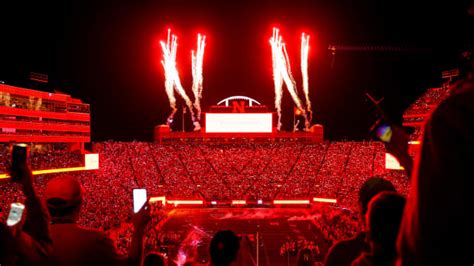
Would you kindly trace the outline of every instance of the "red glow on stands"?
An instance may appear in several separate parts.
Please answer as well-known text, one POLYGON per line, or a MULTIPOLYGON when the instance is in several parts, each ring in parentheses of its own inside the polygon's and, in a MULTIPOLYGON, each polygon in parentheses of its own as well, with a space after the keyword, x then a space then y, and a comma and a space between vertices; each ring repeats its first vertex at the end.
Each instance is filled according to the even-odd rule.
POLYGON ((176 205, 174 206, 183 205, 203 205, 203 201, 201 200, 168 200, 167 203, 172 204, 176 205))
POLYGON ((90 137, 88 136, 54 136, 38 135, 34 136, 30 135, 8 134, 10 135, 1 135, 0 138, 0 142, 7 142, 11 141, 14 136, 15 141, 18 142, 38 142, 59 143, 82 142, 90 142, 90 137))
POLYGON ((421 145, 421 141, 417 140, 413 140, 415 141, 409 141, 408 144, 408 150, 410 154, 418 154, 416 153, 420 152, 421 145))
POLYGON ((232 200, 232 205, 244 205, 246 204, 246 200, 232 200))
MULTIPOLYGON (((56 173, 70 172, 77 171, 81 171, 88 170, 84 167, 73 167, 69 168, 62 168, 54 169, 38 170, 32 171, 33 176, 34 175, 38 175, 56 173)), ((11 177, 7 174, 0 174, 0 179, 4 179, 9 178, 11 177)))
POLYGON ((333 203, 337 203, 337 199, 323 198, 316 197, 312 199, 314 200, 312 201, 318 202, 333 203))
POLYGON ((0 120, 0 128, 13 128, 23 130, 43 130, 50 131, 73 132, 77 132, 88 133, 90 130, 90 126, 80 125, 61 124, 57 123, 37 122, 29 122, 25 123, 24 121, 8 121, 0 120))
POLYGON ((166 200, 165 196, 162 196, 158 197, 151 197, 149 200, 150 203, 152 203, 156 202, 161 201, 162 205, 164 206, 166 204, 166 200))
POLYGON ((21 116, 35 117, 48 118, 62 120, 68 120, 79 121, 90 122, 90 114, 82 113, 74 113, 70 112, 66 113, 60 113, 44 111, 33 111, 25 109, 5 107, 6 106, 0 106, 0 110, 2 114, 6 114, 10 115, 21 116))
POLYGON ((278 205, 283 205, 300 204, 310 204, 310 201, 308 200, 275 200, 274 199, 273 204, 278 205))

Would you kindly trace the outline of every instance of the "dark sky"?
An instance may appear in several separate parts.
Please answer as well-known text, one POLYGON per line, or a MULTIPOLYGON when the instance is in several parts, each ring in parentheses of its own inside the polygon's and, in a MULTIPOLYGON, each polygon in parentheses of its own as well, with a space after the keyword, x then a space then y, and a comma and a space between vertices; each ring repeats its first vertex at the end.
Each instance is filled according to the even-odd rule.
MULTIPOLYGON (((468 1, 377 1, 373 0, 347 1, 272 0, 236 1, 186 1, 182 0, 150 1, 74 1, 43 2, 3 1, 0 5, 0 79, 11 85, 29 87, 28 74, 32 71, 49 74, 50 82, 45 90, 61 90, 92 105, 92 137, 94 141, 110 139, 123 140, 152 140, 154 126, 164 123, 170 110, 164 88, 163 73, 160 63, 161 53, 158 41, 166 38, 166 31, 169 26, 179 35, 178 66, 183 84, 191 97, 191 75, 190 52, 196 45, 196 34, 200 32, 207 35, 207 46, 205 52, 203 106, 204 110, 226 97, 234 95, 246 95, 256 99, 273 109, 274 96, 271 69, 271 54, 268 42, 273 25, 279 26, 286 41, 296 81, 301 90, 301 76, 299 72, 299 40, 302 30, 311 34, 310 77, 310 91, 315 113, 314 122, 323 124, 328 139, 359 139, 368 137, 368 129, 375 119, 374 108, 365 100, 364 92, 368 91, 379 97, 384 96, 384 107, 394 120, 399 120, 404 109, 426 89, 441 84, 440 71, 459 66, 461 52, 472 43, 473 30, 473 17, 467 15, 468 1), (329 44, 360 46, 391 46, 408 48, 405 52, 337 51, 331 67, 332 58, 327 48, 329 44)), ((284 122, 287 128, 291 125, 292 101, 286 92, 283 98, 284 122)), ((178 99, 179 107, 184 103, 178 99)))

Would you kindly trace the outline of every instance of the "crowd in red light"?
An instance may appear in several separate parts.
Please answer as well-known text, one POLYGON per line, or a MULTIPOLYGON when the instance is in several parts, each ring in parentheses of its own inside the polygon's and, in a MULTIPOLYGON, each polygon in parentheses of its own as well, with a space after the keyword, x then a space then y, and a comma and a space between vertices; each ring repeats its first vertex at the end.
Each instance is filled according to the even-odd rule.
MULTIPOLYGON (((180 143, 163 145, 141 142, 109 142, 97 143, 94 148, 100 155, 100 167, 98 171, 70 173, 78 178, 84 187, 85 193, 81 216, 78 222, 82 225, 110 232, 120 251, 125 253, 130 241, 131 229, 132 188, 146 187, 150 196, 165 196, 171 199, 202 199, 207 200, 240 199, 308 199, 316 196, 338 198, 338 206, 320 205, 311 209, 311 214, 320 217, 313 222, 323 234, 326 242, 329 246, 336 240, 354 235, 360 229, 357 217, 357 192, 363 182, 370 176, 381 175, 393 182, 399 191, 405 194, 409 184, 404 172, 385 171, 384 162, 385 150, 383 144, 376 142, 361 142, 347 141, 318 144, 308 144, 296 142, 224 144, 184 144, 180 143)), ((33 153, 31 157, 33 168, 64 167, 76 163, 77 155, 63 152, 49 152, 45 154, 33 153)), ((166 208, 155 208, 152 215, 153 219, 145 240, 147 250, 155 250, 169 238, 158 231, 159 224, 166 216, 166 208)), ((18 200, 20 190, 12 183, 1 183, 0 189, 3 193, 0 204, 3 222, 7 213, 9 204, 18 200)), ((36 183, 40 196, 46 184, 55 175, 37 176, 36 183)), ((9 153, 4 152, 0 156, 7 158, 9 153)))
POLYGON ((418 98, 417 98, 415 102, 411 104, 409 108, 406 110, 405 115, 428 114, 443 100, 449 95, 448 92, 449 92, 447 88, 441 87, 443 88, 433 88, 429 89, 418 98))
POLYGON ((446 87, 442 87, 440 88, 433 88, 429 89, 424 93, 413 103, 410 106, 404 113, 404 123, 422 123, 414 127, 413 132, 411 131, 410 140, 419 140, 422 133, 422 124, 435 107, 449 95, 449 89, 446 87))
POLYGON ((169 198, 180 199, 226 200, 235 199, 258 200, 287 199, 306 199, 316 196, 338 198, 346 206, 352 207, 358 187, 370 176, 381 175, 393 181, 400 191, 406 192, 407 180, 403 172, 390 172, 385 169, 385 150, 383 144, 378 142, 359 142, 348 141, 331 143, 311 144, 289 142, 257 144, 253 143, 233 144, 172 144, 162 145, 140 142, 107 142, 96 145, 96 151, 101 154, 101 168, 98 175, 115 176, 119 179, 134 180, 138 186, 148 188, 151 195, 165 196, 169 198))
MULTIPOLYGON (((41 151, 36 149, 31 151, 31 153, 29 161, 32 169, 37 170, 58 168, 75 167, 82 166, 84 162, 83 161, 83 155, 78 152, 70 152, 62 150, 54 150, 56 151, 48 150, 41 151)), ((7 173, 9 167, 11 154, 10 152, 11 148, 7 145, 0 145, 0 173, 7 173)))

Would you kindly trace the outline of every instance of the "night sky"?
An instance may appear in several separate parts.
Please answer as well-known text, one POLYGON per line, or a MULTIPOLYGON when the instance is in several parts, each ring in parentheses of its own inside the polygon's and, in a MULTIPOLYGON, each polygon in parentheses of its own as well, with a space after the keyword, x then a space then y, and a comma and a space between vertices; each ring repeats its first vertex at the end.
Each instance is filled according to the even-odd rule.
MULTIPOLYGON (((30 71, 48 74, 50 83, 39 88, 48 91, 59 90, 91 104, 93 141, 109 140, 152 140, 154 126, 165 122, 170 110, 165 92, 159 40, 165 40, 168 26, 178 35, 178 66, 183 84, 189 96, 193 99, 190 52, 196 45, 197 32, 207 35, 204 69, 203 111, 227 96, 244 95, 254 98, 274 110, 274 97, 269 40, 273 26, 279 26, 288 48, 293 72, 301 95, 301 75, 299 69, 299 46, 301 31, 311 34, 311 46, 309 67, 310 93, 315 114, 313 122, 323 124, 327 139, 369 139, 368 129, 375 120, 375 109, 363 96, 366 91, 378 97, 385 97, 383 105, 389 115, 396 121, 400 121, 403 110, 426 89, 441 85, 441 71, 457 67, 461 64, 461 52, 471 45, 474 31, 473 18, 467 11, 468 1, 371 1, 305 1, 301 0, 281 1, 262 0, 246 1, 186 1, 182 0, 152 1, 73 1, 58 3, 42 1, 3 1, 0 5, 0 79, 7 84, 25 87, 35 87, 28 79, 30 71), (403 52, 337 51, 334 59, 328 49, 329 44, 359 46, 390 46, 407 48, 403 52)), ((288 130, 291 126, 293 103, 286 91, 283 97, 283 122, 288 130)), ((178 100, 178 107, 184 104, 182 100, 178 100)))

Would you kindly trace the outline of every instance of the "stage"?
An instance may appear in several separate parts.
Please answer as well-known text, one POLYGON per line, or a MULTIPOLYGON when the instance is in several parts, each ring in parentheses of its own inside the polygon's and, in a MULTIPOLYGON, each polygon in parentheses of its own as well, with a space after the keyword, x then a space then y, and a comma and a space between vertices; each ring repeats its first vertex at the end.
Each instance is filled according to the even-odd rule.
MULTIPOLYGON (((256 100, 246 96, 231 96, 222 100, 215 105, 211 106, 209 112, 204 112, 199 116, 203 119, 199 122, 199 131, 188 132, 178 131, 171 131, 169 125, 156 125, 154 131, 154 140, 158 143, 174 142, 178 141, 183 142, 216 142, 220 143, 241 142, 258 142, 281 141, 295 141, 317 143, 323 142, 324 138, 323 125, 317 124, 308 127, 308 131, 278 131, 277 127, 279 120, 277 113, 269 111, 267 107, 256 100)), ((293 119, 294 129, 298 128, 295 120, 297 117, 302 118, 302 115, 295 113, 293 119)))

